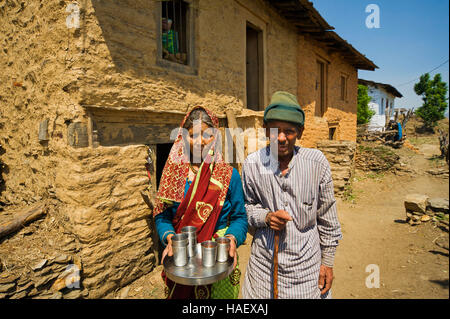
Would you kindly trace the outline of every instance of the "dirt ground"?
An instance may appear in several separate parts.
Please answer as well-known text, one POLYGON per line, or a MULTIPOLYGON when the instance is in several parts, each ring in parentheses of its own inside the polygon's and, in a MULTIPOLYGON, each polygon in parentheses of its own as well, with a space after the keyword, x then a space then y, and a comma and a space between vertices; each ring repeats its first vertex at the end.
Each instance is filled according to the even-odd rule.
MULTIPOLYGON (((412 134, 408 138, 408 146, 394 151, 400 156, 400 161, 407 168, 407 172, 392 172, 376 173, 356 170, 353 179, 351 194, 345 200, 338 199, 338 213, 342 228, 343 236, 336 253, 334 270, 333 297, 338 299, 383 298, 449 298, 449 252, 448 248, 449 236, 448 229, 438 222, 431 221, 415 226, 411 226, 405 222, 406 215, 404 201, 407 194, 414 193, 426 194, 431 198, 436 197, 449 198, 449 184, 448 175, 431 175, 425 171, 432 169, 445 169, 448 173, 448 167, 444 160, 438 157, 440 153, 437 136, 419 136, 412 134), (379 288, 367 288, 366 278, 374 272, 370 265, 376 265, 379 271, 379 288), (435 242, 444 243, 439 247, 435 242)), ((164 290, 160 275, 161 265, 155 270, 107 298, 164 298, 164 290)), ((250 252, 251 237, 249 234, 245 244, 238 248, 243 279, 250 252)))

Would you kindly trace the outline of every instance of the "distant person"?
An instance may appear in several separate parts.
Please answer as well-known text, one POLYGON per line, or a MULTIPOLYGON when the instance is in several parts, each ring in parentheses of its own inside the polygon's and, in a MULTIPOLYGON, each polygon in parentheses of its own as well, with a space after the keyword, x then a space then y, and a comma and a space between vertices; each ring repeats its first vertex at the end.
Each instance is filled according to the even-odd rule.
POLYGON ((337 215, 330 164, 320 150, 295 146, 296 140, 301 138, 304 128, 305 114, 299 105, 295 96, 286 92, 275 92, 272 97, 270 105, 264 110, 264 125, 267 135, 274 147, 266 147, 249 155, 244 164, 242 170, 245 199, 249 226, 255 229, 251 250, 251 254, 245 276, 242 292, 243 298, 274 298, 274 285, 273 278, 277 277, 276 286, 279 298, 331 298, 334 258, 338 241, 343 237, 337 215), (273 273, 275 256, 278 261, 278 273, 273 273), (276 240, 279 240, 278 255, 274 256, 276 240))
MULTIPOLYGON (((172 29, 172 19, 164 18, 162 20, 162 36, 163 52, 167 54, 166 55, 170 54, 175 55, 173 54, 179 53, 178 34, 179 33, 173 30, 172 29)), ((167 56, 164 57, 167 58, 167 56)))

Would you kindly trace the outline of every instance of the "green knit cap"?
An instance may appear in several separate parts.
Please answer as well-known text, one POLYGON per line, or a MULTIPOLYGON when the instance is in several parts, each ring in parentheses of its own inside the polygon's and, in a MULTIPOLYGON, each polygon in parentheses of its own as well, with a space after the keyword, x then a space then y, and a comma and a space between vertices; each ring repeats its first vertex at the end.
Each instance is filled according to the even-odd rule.
POLYGON ((304 127, 305 116, 304 112, 301 108, 295 96, 287 92, 277 91, 272 96, 270 104, 266 108, 264 112, 264 124, 271 120, 276 120, 290 122, 304 127))

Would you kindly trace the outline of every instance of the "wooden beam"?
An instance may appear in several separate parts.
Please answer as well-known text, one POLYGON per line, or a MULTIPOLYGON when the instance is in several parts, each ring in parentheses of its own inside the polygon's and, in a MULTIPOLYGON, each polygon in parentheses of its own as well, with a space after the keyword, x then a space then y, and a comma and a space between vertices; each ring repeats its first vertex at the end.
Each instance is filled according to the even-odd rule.
POLYGON ((0 239, 15 232, 19 230, 24 226, 29 223, 36 220, 46 214, 47 214, 47 206, 45 202, 40 202, 38 203, 26 208, 24 211, 13 217, 14 218, 10 221, 0 225, 0 239))
MULTIPOLYGON (((236 157, 238 160, 238 169, 241 174, 242 172, 242 161, 245 159, 239 159, 238 156, 238 152, 242 150, 243 153, 244 151, 244 145, 241 144, 241 139, 237 136, 236 135, 235 141, 236 157)), ((234 129, 238 128, 238 127, 235 115, 233 110, 226 110, 227 119, 228 123, 228 127, 234 129)))

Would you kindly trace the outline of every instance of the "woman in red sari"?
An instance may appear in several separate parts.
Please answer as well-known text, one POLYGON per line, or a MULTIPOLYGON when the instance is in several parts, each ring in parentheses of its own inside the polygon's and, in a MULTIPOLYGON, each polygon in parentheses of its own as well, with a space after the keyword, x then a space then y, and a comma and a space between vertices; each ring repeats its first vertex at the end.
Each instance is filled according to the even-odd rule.
MULTIPOLYGON (((218 120, 211 112, 204 108, 197 107, 187 114, 180 126, 179 131, 164 168, 157 196, 157 202, 154 210, 155 222, 160 240, 165 246, 162 258, 172 255, 172 246, 171 239, 175 233, 180 233, 183 226, 197 226, 197 239, 198 243, 220 236, 230 237, 230 256, 234 258, 235 267, 237 262, 237 253, 236 248, 245 241, 248 226, 241 180, 238 171, 224 162, 220 150, 221 142, 218 127, 218 120)), ((167 297, 171 299, 185 298, 189 299, 208 298, 212 296, 211 285, 203 286, 188 286, 175 283, 168 279, 163 271, 162 276, 167 286, 167 297)), ((236 267, 229 280, 236 286, 239 284, 239 271, 236 267)))

